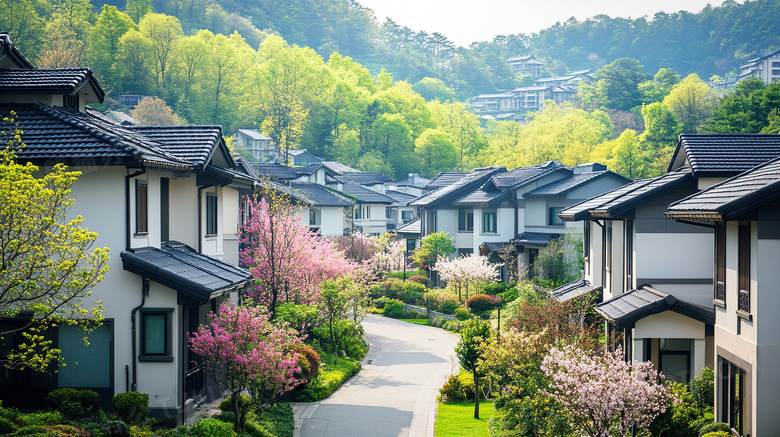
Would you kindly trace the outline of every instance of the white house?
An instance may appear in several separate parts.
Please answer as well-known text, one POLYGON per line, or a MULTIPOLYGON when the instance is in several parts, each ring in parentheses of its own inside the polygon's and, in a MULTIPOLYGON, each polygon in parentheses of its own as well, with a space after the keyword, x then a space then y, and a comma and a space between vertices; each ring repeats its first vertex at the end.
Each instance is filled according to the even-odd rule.
POLYGON ((780 50, 776 50, 763 56, 749 60, 748 63, 742 66, 737 80, 741 80, 753 77, 761 79, 764 82, 768 84, 776 81, 780 81, 780 50))
POLYGON ((238 129, 232 136, 237 149, 242 152, 248 152, 256 161, 265 162, 270 162, 277 158, 277 151, 275 145, 270 137, 266 136, 254 129, 238 129))
MULTIPOLYGON (((90 347, 82 346, 79 333, 62 326, 49 332, 68 365, 57 374, 34 375, 26 371, 8 371, 1 374, 0 393, 5 405, 27 408, 42 408, 46 392, 59 387, 89 388, 98 392, 105 408, 116 393, 133 390, 149 394, 152 414, 159 417, 173 416, 181 422, 197 400, 222 394, 210 386, 203 369, 194 365, 185 334, 204 322, 207 313, 248 283, 250 272, 237 267, 240 195, 250 191, 254 182, 232 160, 218 126, 178 127, 122 127, 83 112, 85 102, 100 102, 104 94, 89 69, 38 70, 25 63, 6 35, 0 34, 0 58, 7 68, 10 59, 15 65, 0 72, 0 113, 6 115, 13 109, 26 146, 19 154, 19 160, 33 162, 44 171, 59 162, 83 173, 70 192, 76 203, 70 213, 84 216, 83 226, 99 235, 95 246, 110 248, 109 273, 93 290, 93 299, 103 300, 105 322, 90 335, 90 347)), ((12 324, 16 321, 4 319, 1 323, 12 324)))

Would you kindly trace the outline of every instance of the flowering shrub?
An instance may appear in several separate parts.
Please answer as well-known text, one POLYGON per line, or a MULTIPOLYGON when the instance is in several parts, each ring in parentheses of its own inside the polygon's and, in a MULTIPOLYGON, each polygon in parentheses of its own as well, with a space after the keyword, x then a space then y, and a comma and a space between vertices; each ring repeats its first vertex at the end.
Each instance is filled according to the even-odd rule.
POLYGON ((663 385, 663 376, 653 369, 651 362, 635 362, 631 365, 622 359, 623 351, 619 348, 613 353, 595 355, 573 346, 568 346, 562 349, 553 348, 542 362, 541 369, 550 378, 549 389, 544 392, 558 402, 569 415, 572 426, 592 437, 624 436, 635 425, 642 429, 647 428, 656 416, 666 411, 673 397, 668 388, 663 385))
POLYGON ((475 314, 480 315, 499 307, 503 301, 500 297, 486 294, 478 294, 469 298, 466 302, 466 306, 475 314))

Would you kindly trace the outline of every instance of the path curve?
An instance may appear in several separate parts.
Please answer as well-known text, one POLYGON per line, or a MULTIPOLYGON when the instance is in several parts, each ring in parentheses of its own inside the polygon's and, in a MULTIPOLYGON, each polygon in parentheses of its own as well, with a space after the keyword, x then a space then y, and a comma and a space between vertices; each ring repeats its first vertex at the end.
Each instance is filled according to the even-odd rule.
POLYGON ((327 399, 319 402, 293 404, 296 421, 295 437, 341 437, 360 436, 393 437, 410 436, 414 437, 433 436, 438 390, 452 371, 457 373, 458 365, 454 349, 458 340, 457 336, 441 329, 423 325, 416 325, 370 314, 362 323, 370 347, 361 371, 327 399))

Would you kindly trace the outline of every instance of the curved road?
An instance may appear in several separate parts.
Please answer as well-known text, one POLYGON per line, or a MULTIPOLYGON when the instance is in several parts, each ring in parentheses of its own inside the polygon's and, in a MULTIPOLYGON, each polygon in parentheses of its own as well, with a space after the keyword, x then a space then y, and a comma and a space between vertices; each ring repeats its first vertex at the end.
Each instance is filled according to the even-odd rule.
POLYGON ((294 404, 296 423, 295 437, 408 436, 432 436, 438 390, 451 372, 457 372, 458 366, 454 350, 459 337, 444 330, 428 326, 411 324, 370 314, 362 323, 370 349, 363 363, 363 369, 327 399, 319 402, 294 404))

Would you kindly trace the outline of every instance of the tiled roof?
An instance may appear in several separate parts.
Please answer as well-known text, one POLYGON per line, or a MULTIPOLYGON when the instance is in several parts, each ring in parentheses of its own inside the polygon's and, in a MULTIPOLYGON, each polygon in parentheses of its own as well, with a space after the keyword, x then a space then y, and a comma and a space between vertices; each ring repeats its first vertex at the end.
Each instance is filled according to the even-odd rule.
POLYGON ((34 93, 73 94, 89 81, 98 93, 96 101, 102 101, 104 93, 92 73, 91 68, 69 68, 65 69, 0 69, 0 94, 34 93))
POLYGON ((364 185, 377 184, 382 184, 388 182, 392 182, 392 179, 389 178, 378 172, 358 172, 354 173, 344 173, 336 177, 340 180, 354 182, 358 184, 364 185))
POLYGON ((207 164, 212 154, 220 144, 222 137, 222 131, 221 126, 127 126, 128 129, 138 132, 152 139, 161 145, 163 149, 175 156, 201 168, 207 164))
POLYGON ((411 205, 422 206, 431 206, 436 204, 455 200, 482 186, 488 180, 494 175, 507 171, 502 167, 487 167, 476 169, 472 172, 460 178, 458 181, 442 187, 421 196, 412 202, 411 205))
POLYGON ((279 180, 289 180, 297 178, 294 169, 279 163, 259 162, 250 162, 251 166, 257 173, 258 177, 262 179, 279 180))
POLYGON ((290 185, 283 183, 285 182, 263 179, 255 184, 255 187, 264 190, 272 190, 287 196, 292 200, 292 202, 297 204, 312 205, 313 201, 301 191, 293 189, 290 185))
POLYGON ((491 183, 497 188, 502 190, 507 189, 513 189, 531 182, 541 177, 554 171, 563 170, 569 171, 561 164, 555 161, 549 161, 534 166, 519 167, 505 173, 493 177, 491 183))
POLYGON ((574 174, 569 178, 565 178, 542 186, 523 195, 524 198, 545 197, 557 197, 581 186, 587 183, 609 175, 628 181, 628 179, 610 171, 579 173, 574 174))
POLYGON ((410 202, 417 198, 417 196, 393 190, 386 190, 385 195, 389 197, 395 201, 395 203, 405 206, 410 202))
POLYGON ((480 249, 484 248, 491 252, 506 252, 504 253, 512 252, 516 252, 516 245, 511 241, 506 242, 485 242, 480 245, 480 249))
POLYGON ((766 202, 776 200, 780 194, 780 157, 744 173, 722 182, 670 205, 666 214, 669 218, 693 220, 700 220, 723 221, 732 220, 766 202))
POLYGON ((468 175, 468 173, 456 172, 443 172, 438 175, 433 179, 426 184, 424 188, 429 189, 434 189, 443 187, 451 185, 457 182, 461 179, 468 175))
POLYGON ((319 169, 325 167, 320 163, 311 163, 299 168, 293 168, 294 173, 295 171, 296 176, 301 175, 305 175, 307 176, 315 173, 319 169))
POLYGON ((611 202, 616 199, 641 187, 655 180, 656 179, 645 179, 643 180, 638 180, 578 203, 564 209, 559 215, 564 221, 578 221, 592 218, 591 214, 591 210, 611 202))
POLYGON ((242 286, 251 278, 251 273, 247 270, 231 265, 197 252, 184 244, 173 241, 162 244, 160 248, 148 247, 129 250, 120 253, 124 270, 140 275, 174 290, 199 303, 204 303, 210 299, 226 292, 242 286))
POLYGON ((780 134, 684 134, 680 136, 678 144, 669 166, 670 171, 679 164, 681 158, 680 153, 684 153, 694 177, 714 177, 733 176, 780 156, 780 134))
POLYGON ((22 54, 11 40, 7 32, 0 32, 0 60, 2 60, 6 67, 10 68, 11 66, 20 68, 33 69, 34 67, 30 61, 22 54), (2 58, 6 58, 12 61, 10 65, 2 58))
POLYGON ((512 198, 512 193, 509 191, 487 192, 483 190, 476 190, 461 198, 454 202, 453 203, 454 206, 481 206, 486 207, 495 205, 512 198))
POLYGON ((0 105, 0 114, 7 115, 12 109, 17 115, 16 123, 23 132, 22 140, 27 146, 17 154, 22 159, 45 161, 52 160, 59 162, 70 160, 99 165, 121 165, 124 159, 134 160, 146 166, 182 170, 192 170, 191 164, 167 152, 157 143, 142 134, 89 115, 75 111, 51 107, 38 103, 26 104, 0 105))
POLYGON ((355 169, 340 163, 336 161, 322 161, 321 164, 330 170, 335 173, 354 172, 358 171, 355 169))
POLYGON ((595 288, 591 286, 591 282, 582 278, 580 278, 556 288, 551 291, 551 294, 553 298, 560 302, 564 302, 594 290, 595 288))
POLYGON ((643 284, 636 289, 622 294, 595 306, 596 311, 619 329, 631 327, 638 321, 648 316, 670 310, 704 323, 712 325, 715 321, 715 313, 713 308, 708 308, 684 301, 676 298, 670 294, 655 289, 647 285, 643 284))
POLYGON ((311 182, 297 182, 293 181, 290 185, 294 190, 300 192, 304 196, 308 198, 314 206, 333 206, 344 207, 353 206, 354 202, 348 197, 331 190, 321 185, 311 182))
POLYGON ((676 172, 668 173, 652 179, 647 183, 637 187, 635 189, 591 209, 590 213, 593 217, 600 218, 612 218, 620 215, 647 202, 657 198, 687 183, 694 183, 690 172, 686 171, 680 171, 676 172))
POLYGON ((512 242, 519 245, 535 246, 540 247, 545 247, 554 239, 563 236, 563 234, 558 234, 534 232, 525 232, 518 235, 512 242))
POLYGON ((396 229, 396 233, 399 234, 415 235, 419 236, 421 232, 421 219, 418 218, 408 223, 401 226, 396 229))
POLYGON ((264 135, 258 131, 253 129, 239 129, 236 131, 251 138, 257 140, 270 140, 270 137, 264 135))
POLYGON ((377 203, 390 204, 395 203, 393 199, 385 195, 352 182, 344 182, 342 185, 342 191, 356 197, 359 203, 377 203))

